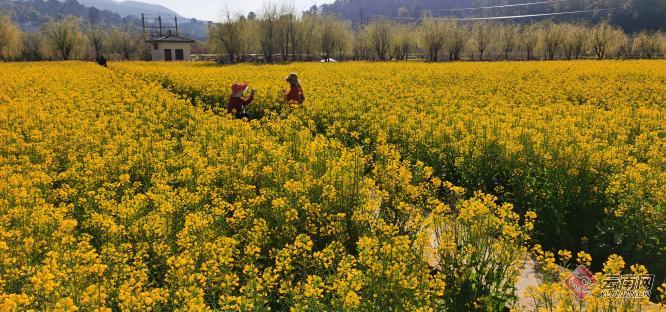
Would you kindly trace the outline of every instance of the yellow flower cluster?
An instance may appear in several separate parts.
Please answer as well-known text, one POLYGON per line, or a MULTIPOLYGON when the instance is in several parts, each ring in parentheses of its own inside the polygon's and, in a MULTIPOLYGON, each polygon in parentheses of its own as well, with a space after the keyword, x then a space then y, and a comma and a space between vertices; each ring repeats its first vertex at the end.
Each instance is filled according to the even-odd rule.
MULTIPOLYGON (((500 309, 512 301, 515 280, 533 228, 544 247, 562 244, 577 252, 580 236, 590 237, 591 247, 622 232, 641 258, 660 248, 664 197, 664 79, 666 71, 660 62, 597 62, 532 64, 302 64, 279 66, 119 63, 108 69, 81 62, 0 64, 0 310, 122 310, 133 311, 278 310, 419 311, 500 309), (259 91, 250 112, 253 122, 235 120, 221 112, 233 81, 247 81, 259 91), (285 72, 299 71, 307 100, 301 108, 285 109, 282 98, 285 72), (629 231, 632 220, 641 220, 644 229, 629 231)), ((643 262, 651 271, 663 260, 647 258, 643 262)))
MULTIPOLYGON (((572 254, 566 250, 557 251, 561 258, 556 266, 553 256, 545 256, 543 251, 538 247, 533 249, 533 256, 537 262, 536 268, 540 272, 543 283, 536 287, 531 287, 526 290, 531 301, 525 306, 517 306, 515 310, 522 311, 648 311, 663 311, 664 307, 666 290, 663 285, 659 288, 655 285, 653 289, 640 288, 641 291, 651 290, 656 293, 657 303, 652 302, 647 298, 624 298, 604 297, 601 292, 605 286, 604 277, 610 274, 616 276, 623 274, 630 274, 647 275, 648 271, 644 266, 637 264, 631 266, 630 270, 626 270, 624 260, 621 256, 614 254, 610 256, 604 264, 601 272, 594 273, 597 282, 591 285, 583 299, 579 300, 574 297, 570 289, 565 286, 565 282, 578 264, 572 264, 568 262, 572 254), (554 265, 555 270, 550 269, 554 265)), ((579 264, 587 265, 593 259, 587 254, 581 251, 578 255, 579 264)))
POLYGON ((548 250, 568 249, 577 252, 582 247, 598 260, 612 253, 620 254, 630 262, 644 263, 657 275, 666 276, 666 248, 661 238, 666 235, 666 164, 666 64, 662 61, 583 61, 577 62, 475 63, 426 64, 409 62, 401 63, 297 64, 269 66, 240 65, 125 63, 114 65, 116 69, 159 83, 201 105, 224 107, 232 81, 246 81, 258 91, 252 113, 255 117, 274 116, 260 120, 271 128, 276 123, 307 128, 314 133, 338 140, 350 147, 360 147, 365 155, 376 155, 383 144, 391 145, 402 159, 428 167, 439 180, 452 182, 472 193, 479 190, 498 196, 500 201, 514 204, 521 216, 529 210, 538 213, 533 237, 548 250), (287 87, 283 79, 288 72, 298 72, 307 100, 301 109, 287 112, 283 108, 280 89, 287 87))
POLYGON ((446 304, 444 274, 432 274, 417 237, 424 218, 436 206, 444 206, 430 168, 421 164, 414 167, 385 143, 381 159, 374 160, 359 147, 346 147, 341 141, 316 134, 313 130, 284 122, 267 125, 237 121, 199 109, 158 85, 83 62, 39 64, 1 64, 0 141, 0 310, 170 311, 235 310, 364 310, 391 307, 420 310, 439 309, 446 304))

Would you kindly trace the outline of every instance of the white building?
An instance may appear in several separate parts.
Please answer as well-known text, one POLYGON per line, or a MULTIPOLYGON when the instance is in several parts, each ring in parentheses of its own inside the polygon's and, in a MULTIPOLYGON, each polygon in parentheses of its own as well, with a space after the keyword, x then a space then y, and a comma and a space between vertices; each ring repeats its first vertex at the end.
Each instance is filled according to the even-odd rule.
POLYGON ((194 40, 174 35, 170 33, 152 37, 145 42, 150 45, 152 61, 191 61, 191 47, 194 40))

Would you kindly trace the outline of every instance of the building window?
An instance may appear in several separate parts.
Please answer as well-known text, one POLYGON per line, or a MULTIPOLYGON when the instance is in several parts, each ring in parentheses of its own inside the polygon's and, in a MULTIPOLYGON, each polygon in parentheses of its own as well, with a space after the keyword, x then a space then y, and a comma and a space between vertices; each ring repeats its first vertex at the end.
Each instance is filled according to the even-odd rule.
POLYGON ((184 60, 184 58, 183 49, 176 49, 175 52, 175 59, 178 60, 184 60))
POLYGON ((172 61, 172 50, 170 49, 165 49, 164 52, 164 60, 167 61, 172 61))
POLYGON ((153 45, 153 49, 156 50, 158 49, 158 43, 154 43, 153 45))

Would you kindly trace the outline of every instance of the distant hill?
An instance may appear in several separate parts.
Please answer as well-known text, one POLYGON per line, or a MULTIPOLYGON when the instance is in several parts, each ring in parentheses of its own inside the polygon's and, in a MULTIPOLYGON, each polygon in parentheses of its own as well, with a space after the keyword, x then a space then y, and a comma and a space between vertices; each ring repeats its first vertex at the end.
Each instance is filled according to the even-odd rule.
MULTIPOLYGON (((662 0, 572 0, 550 1, 506 0, 337 0, 333 3, 320 6, 321 12, 335 15, 344 19, 350 20, 354 23, 367 22, 375 16, 387 16, 393 18, 421 18, 425 12, 430 12, 434 16, 469 17, 480 17, 522 15, 610 8, 615 9, 590 13, 584 13, 552 17, 556 20, 562 20, 583 19, 595 22, 606 19, 630 32, 642 29, 657 29, 666 30, 666 1, 662 0), (514 4, 522 4, 531 2, 542 2, 536 5, 516 6, 514 4), (495 5, 495 8, 468 10, 467 8, 487 7, 495 5), (496 7, 502 5, 506 7, 496 7)), ((506 20, 519 23, 545 19, 543 17, 506 20)))
POLYGON ((76 16, 86 18, 91 15, 91 11, 97 11, 95 13, 99 24, 105 26, 119 25, 123 23, 132 22, 132 19, 123 18, 119 14, 109 11, 99 10, 81 5, 75 0, 68 0, 64 2, 53 0, 44 1, 42 0, 28 0, 22 1, 0 0, 0 12, 7 14, 16 22, 17 22, 23 31, 36 31, 44 24, 49 22, 50 20, 57 19, 62 16, 76 16))
POLYGON ((141 13, 153 15, 161 15, 166 18, 171 18, 174 16, 184 18, 174 11, 166 7, 159 5, 151 4, 135 1, 125 1, 119 2, 112 0, 79 0, 79 3, 86 6, 95 7, 101 10, 108 10, 116 13, 123 17, 131 15, 140 17, 141 13))
POLYGON ((179 29, 182 35, 203 41, 207 40, 207 21, 201 21, 194 19, 187 19, 182 17, 175 12, 162 6, 149 4, 133 1, 126 1, 121 3, 110 0, 80 0, 84 2, 89 1, 96 2, 100 7, 93 5, 84 5, 75 0, 67 0, 63 2, 55 0, 0 0, 0 12, 10 15, 20 26, 23 31, 37 31, 42 25, 62 16, 75 16, 86 19, 94 13, 98 24, 104 27, 123 25, 129 23, 140 29, 141 25, 141 12, 154 15, 161 15, 166 19, 172 19, 174 15, 179 16, 179 29), (116 5, 116 9, 123 8, 127 10, 122 13, 101 7, 105 3, 112 5, 116 5))

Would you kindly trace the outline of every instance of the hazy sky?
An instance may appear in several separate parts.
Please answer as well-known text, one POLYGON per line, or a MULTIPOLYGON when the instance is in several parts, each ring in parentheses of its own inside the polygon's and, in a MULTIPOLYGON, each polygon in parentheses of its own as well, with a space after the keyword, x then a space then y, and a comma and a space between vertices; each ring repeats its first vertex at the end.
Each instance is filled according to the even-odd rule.
MULTIPOLYGON (((268 0, 177 0, 137 0, 143 2, 163 5, 175 11, 181 15, 187 17, 193 17, 198 19, 218 21, 227 6, 231 12, 240 12, 244 14, 250 11, 258 12, 268 0)), ((310 7, 314 4, 320 4, 333 2, 333 0, 289 0, 285 1, 279 0, 273 0, 269 3, 283 4, 282 3, 292 4, 296 9, 300 11, 310 7)))

